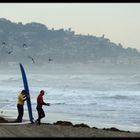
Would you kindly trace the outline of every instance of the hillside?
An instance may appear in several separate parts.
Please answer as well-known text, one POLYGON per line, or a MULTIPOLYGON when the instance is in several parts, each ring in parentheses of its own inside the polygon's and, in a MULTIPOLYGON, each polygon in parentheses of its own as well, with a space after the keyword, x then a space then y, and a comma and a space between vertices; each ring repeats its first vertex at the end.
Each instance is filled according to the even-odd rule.
POLYGON ((137 49, 129 48, 124 48, 120 43, 116 44, 112 42, 107 38, 103 37, 105 36, 98 37, 91 35, 85 35, 77 34, 69 28, 68 30, 62 29, 56 30, 52 29, 48 29, 48 27, 40 23, 33 22, 24 25, 21 22, 17 23, 12 22, 4 18, 0 18, 0 64, 5 65, 13 65, 19 63, 19 62, 28 64, 37 65, 44 65, 48 63, 55 63, 59 64, 72 63, 86 63, 109 64, 139 64, 140 53, 137 49))

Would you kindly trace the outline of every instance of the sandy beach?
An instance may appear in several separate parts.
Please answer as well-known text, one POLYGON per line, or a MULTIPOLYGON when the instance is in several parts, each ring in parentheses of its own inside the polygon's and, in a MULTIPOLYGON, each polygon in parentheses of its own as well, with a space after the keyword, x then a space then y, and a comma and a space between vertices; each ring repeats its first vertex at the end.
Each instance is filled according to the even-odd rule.
POLYGON ((105 128, 101 129, 94 127, 92 127, 92 128, 85 124, 77 124, 73 125, 71 122, 65 121, 58 121, 52 124, 46 123, 42 123, 41 125, 35 124, 37 123, 29 124, 8 124, 10 122, 2 118, 0 118, 0 137, 30 137, 34 138, 41 137, 140 137, 140 132, 137 132, 123 131, 116 128, 105 128), (6 125, 3 123, 7 123, 6 125))

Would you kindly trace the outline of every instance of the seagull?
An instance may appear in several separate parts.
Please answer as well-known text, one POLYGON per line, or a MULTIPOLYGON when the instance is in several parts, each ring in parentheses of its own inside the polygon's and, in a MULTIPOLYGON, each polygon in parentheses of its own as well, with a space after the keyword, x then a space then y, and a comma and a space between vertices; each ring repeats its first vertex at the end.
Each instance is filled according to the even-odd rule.
POLYGON ((10 54, 14 51, 9 51, 8 54, 10 54))
POLYGON ((52 61, 51 57, 50 59, 49 57, 48 61, 52 61))
POLYGON ((23 48, 27 47, 27 46, 24 42, 23 47, 23 48))
POLYGON ((35 63, 34 59, 30 56, 27 57, 29 58, 33 61, 34 65, 35 63))
POLYGON ((6 49, 6 52, 9 54, 10 54, 14 51, 13 50, 9 51, 7 51, 8 48, 5 46, 8 45, 4 42, 2 42, 3 47, 7 48, 6 49))
POLYGON ((6 45, 6 43, 4 42, 2 42, 2 45, 6 45))

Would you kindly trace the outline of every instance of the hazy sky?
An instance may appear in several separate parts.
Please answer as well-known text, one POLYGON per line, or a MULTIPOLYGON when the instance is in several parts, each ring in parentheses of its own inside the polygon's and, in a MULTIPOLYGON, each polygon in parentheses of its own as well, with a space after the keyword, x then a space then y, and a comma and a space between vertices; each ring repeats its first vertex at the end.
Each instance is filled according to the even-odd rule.
POLYGON ((98 37, 103 35, 101 34, 105 34, 105 37, 110 39, 110 41, 116 43, 116 44, 121 43, 125 48, 129 47, 136 48, 140 51, 140 3, 0 3, 0 18, 5 18, 17 23, 21 22, 24 24, 32 22, 38 22, 44 24, 50 29, 52 28, 57 29, 63 28, 66 29, 71 28, 77 34, 82 34, 86 35, 88 34, 97 36, 98 37))

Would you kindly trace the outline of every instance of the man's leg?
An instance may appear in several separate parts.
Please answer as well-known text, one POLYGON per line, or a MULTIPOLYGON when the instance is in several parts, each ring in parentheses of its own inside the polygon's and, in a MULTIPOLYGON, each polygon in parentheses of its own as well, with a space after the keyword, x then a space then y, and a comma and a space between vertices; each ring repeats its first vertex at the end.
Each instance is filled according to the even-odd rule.
POLYGON ((43 109, 41 107, 41 119, 45 117, 45 114, 43 109))
POLYGON ((41 108, 39 107, 37 107, 38 117, 37 122, 40 126, 41 114, 41 108))
POLYGON ((22 122, 23 112, 23 105, 18 105, 20 104, 17 105, 18 113, 17 122, 22 122))

